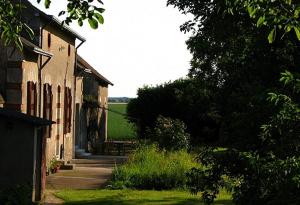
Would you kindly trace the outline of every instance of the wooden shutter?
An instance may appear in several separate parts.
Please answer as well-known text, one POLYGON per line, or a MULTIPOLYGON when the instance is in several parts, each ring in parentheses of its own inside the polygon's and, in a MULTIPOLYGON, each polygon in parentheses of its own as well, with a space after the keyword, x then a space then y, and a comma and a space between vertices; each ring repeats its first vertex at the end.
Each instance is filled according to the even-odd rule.
MULTIPOLYGON (((43 118, 50 120, 52 120, 52 103, 53 99, 52 88, 49 84, 44 84, 43 95, 44 96, 43 103, 43 118)), ((51 137, 51 132, 52 126, 50 125, 51 126, 47 126, 46 131, 47 129, 48 137, 51 137)))
POLYGON ((72 99, 71 90, 69 87, 69 105, 68 103, 69 109, 69 121, 68 126, 69 124, 68 130, 70 134, 71 131, 71 123, 72 109, 72 99))
POLYGON ((71 131, 71 125, 72 107, 72 102, 71 89, 67 87, 65 88, 64 103, 64 134, 72 132, 71 131))
POLYGON ((37 112, 37 92, 36 87, 37 87, 35 83, 33 82, 27 82, 27 114, 31 115, 36 116, 37 112))
POLYGON ((33 87, 33 93, 34 99, 32 105, 33 108, 33 112, 34 116, 37 116, 37 84, 35 83, 33 87))
POLYGON ((27 82, 27 114, 31 115, 31 94, 32 86, 32 82, 27 82))
POLYGON ((64 134, 68 133, 67 132, 68 122, 67 118, 69 117, 67 116, 68 110, 68 98, 67 100, 68 93, 67 95, 68 90, 67 87, 65 87, 64 92, 64 126, 63 124, 64 128, 64 134))

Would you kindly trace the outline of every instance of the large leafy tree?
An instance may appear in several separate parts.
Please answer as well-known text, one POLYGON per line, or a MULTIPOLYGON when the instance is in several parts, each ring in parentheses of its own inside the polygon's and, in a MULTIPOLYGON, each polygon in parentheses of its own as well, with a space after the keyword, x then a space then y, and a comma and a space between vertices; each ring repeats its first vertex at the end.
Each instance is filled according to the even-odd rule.
POLYGON ((152 87, 147 86, 138 90, 138 97, 130 101, 127 108, 127 112, 130 117, 129 120, 137 125, 138 131, 138 136, 151 138, 151 135, 147 135, 147 128, 154 129, 156 123, 156 119, 161 115, 165 117, 169 117, 175 119, 179 119, 185 123, 187 127, 187 132, 191 134, 191 141, 193 145, 204 143, 208 143, 215 142, 218 135, 218 128, 220 116, 215 112, 214 97, 214 90, 208 86, 204 85, 199 79, 182 79, 152 87))
MULTIPOLYGON (((233 53, 228 45, 234 45, 234 40, 228 43, 221 38, 218 48, 222 48, 221 55, 212 58, 213 66, 208 65, 208 73, 201 64, 207 60, 206 56, 195 55, 199 52, 194 52, 192 74, 197 77, 207 78, 219 69, 221 73, 227 69, 219 62, 226 58, 226 52, 233 55, 234 59, 242 60, 243 64, 235 68, 232 63, 230 67, 237 71, 226 71, 225 77, 217 79, 217 84, 222 91, 226 91, 226 86, 235 83, 240 86, 247 85, 249 91, 259 88, 257 92, 267 92, 271 90, 266 101, 272 103, 266 108, 273 107, 274 112, 269 115, 262 105, 250 99, 259 99, 257 94, 248 92, 248 96, 238 93, 236 87, 230 87, 234 95, 223 95, 232 97, 234 106, 230 109, 223 103, 223 111, 231 116, 238 116, 227 124, 236 128, 234 122, 247 120, 250 127, 253 123, 259 132, 254 132, 258 146, 247 152, 236 149, 217 151, 212 148, 203 149, 200 155, 200 159, 207 168, 203 170, 195 169, 190 172, 190 186, 193 193, 202 192, 202 196, 207 204, 212 203, 220 187, 229 188, 233 193, 233 199, 236 204, 298 204, 300 199, 300 182, 299 178, 300 168, 300 161, 299 148, 300 144, 299 131, 299 79, 295 76, 299 76, 299 1, 283 0, 272 1, 262 0, 233 0, 231 1, 207 1, 207 7, 203 7, 203 1, 168 1, 178 7, 184 12, 194 12, 200 6, 203 10, 202 15, 209 16, 214 9, 222 14, 220 21, 223 21, 226 16, 232 17, 233 28, 243 28, 239 30, 234 30, 228 35, 233 37, 235 32, 239 31, 237 36, 245 36, 247 29, 251 32, 240 47, 237 47, 244 59, 233 53), (252 108, 260 109, 266 116, 264 125, 260 127, 260 119, 256 118, 241 119, 241 114, 253 115, 249 112, 244 112, 237 106, 246 104, 239 99, 246 99, 252 108), (282 74, 279 81, 275 78, 282 69, 294 71, 294 75, 287 70, 282 74), (240 75, 247 75, 252 80, 237 82, 242 79, 240 75), (245 17, 243 21, 235 21, 241 17, 245 17), (277 81, 284 85, 283 87, 278 85, 277 81), (262 74, 266 77, 261 78, 262 74), (252 44, 256 42, 262 43, 252 44)), ((184 29, 190 26, 201 38, 205 28, 214 27, 214 23, 205 25, 204 18, 200 15, 192 21, 184 25, 184 29), (196 23, 198 28, 194 30, 196 23)), ((207 47, 215 46, 215 37, 207 34, 211 44, 207 47)), ((192 48, 197 48, 200 44, 191 44, 192 48)), ((233 130, 228 129, 230 135, 235 135, 233 130)), ((246 131, 240 136, 248 136, 246 131)), ((201 51, 206 54, 208 50, 201 51)), ((222 33, 218 28, 214 29, 222 33)), ((195 34, 192 38, 196 39, 195 34)))
MULTIPOLYGON (((20 14, 25 5, 23 1, 28 1, 26 0, 17 0, 13 1, 9 0, 0 0, 0 24, 1 38, 6 45, 13 43, 20 49, 22 49, 22 44, 20 38, 20 34, 23 32, 27 32, 30 36, 34 36, 32 30, 21 20, 20 14)), ((69 24, 73 21, 77 21, 80 26, 82 26, 84 21, 88 21, 91 28, 96 29, 99 23, 103 25, 104 21, 102 14, 105 10, 102 8, 103 2, 100 0, 64 0, 67 1, 67 8, 62 8, 58 15, 62 15, 66 14, 66 18, 62 23, 69 24)), ((52 2, 51 0, 43 0, 45 8, 49 8, 52 2)), ((41 3, 41 0, 35 0, 39 3, 41 3)))
MULTIPOLYGON (((205 85, 210 85, 215 88, 216 101, 214 101, 222 118, 220 135, 227 144, 240 149, 257 149, 258 136, 260 131, 260 125, 267 120, 269 115, 274 112, 274 108, 266 103, 268 90, 281 88, 278 81, 281 72, 285 70, 296 71, 300 64, 299 58, 300 52, 297 36, 297 32, 286 33, 285 31, 297 31, 297 27, 294 26, 294 18, 284 27, 280 26, 280 22, 283 22, 286 18, 275 17, 282 12, 278 8, 282 5, 276 4, 280 1, 272 1, 273 10, 268 10, 271 1, 253 1, 195 0, 168 0, 168 5, 177 7, 183 14, 192 14, 193 18, 181 26, 181 30, 185 32, 190 32, 191 36, 187 42, 187 46, 193 55, 189 76, 193 78, 198 78, 205 81, 205 85), (275 39, 276 35, 280 37, 275 39)), ((289 9, 287 1, 283 1, 285 8, 289 9)), ((292 10, 296 5, 291 5, 292 10)))

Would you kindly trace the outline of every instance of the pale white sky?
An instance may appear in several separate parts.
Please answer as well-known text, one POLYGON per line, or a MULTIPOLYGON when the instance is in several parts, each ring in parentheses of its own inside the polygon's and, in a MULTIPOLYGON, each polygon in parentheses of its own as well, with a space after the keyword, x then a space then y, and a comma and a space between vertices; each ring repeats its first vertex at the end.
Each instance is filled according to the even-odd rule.
MULTIPOLYGON (((189 63, 191 56, 186 47, 185 42, 188 36, 179 31, 179 26, 187 20, 186 16, 180 14, 178 10, 172 7, 166 7, 166 0, 108 0, 104 1, 104 7, 106 10, 104 13, 105 23, 96 30, 91 29, 86 21, 84 27, 80 27, 74 22, 71 27, 88 40, 78 49, 79 54, 83 57, 101 74, 115 84, 109 87, 109 97, 135 97, 138 88, 144 85, 154 85, 173 80, 186 76, 190 66, 189 63)), ((47 13, 57 16, 58 12, 64 7, 66 1, 60 0, 53 0, 50 9, 44 9, 43 0, 39 6, 35 0, 29 0, 35 5, 47 13)))

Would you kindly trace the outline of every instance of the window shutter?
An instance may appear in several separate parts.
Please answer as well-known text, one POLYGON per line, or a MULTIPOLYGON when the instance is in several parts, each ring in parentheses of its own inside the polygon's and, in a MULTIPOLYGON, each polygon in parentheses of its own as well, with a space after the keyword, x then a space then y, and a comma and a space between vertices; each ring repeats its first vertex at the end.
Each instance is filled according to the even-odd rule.
MULTIPOLYGON (((44 98, 43 101, 43 118, 50 120, 52 120, 52 100, 53 102, 52 87, 48 84, 44 84, 43 93, 44 98)), ((46 129, 47 131, 48 137, 51 137, 51 130, 52 126, 48 126, 46 129)))
POLYGON ((71 131, 71 123, 72 109, 72 99, 71 90, 69 87, 69 124, 68 122, 69 128, 69 134, 71 131))
POLYGON ((43 89, 43 118, 47 119, 47 96, 48 98, 47 93, 47 86, 48 85, 44 84, 43 89))
POLYGON ((37 116, 37 84, 35 83, 33 87, 33 90, 34 100, 32 104, 33 104, 33 112, 34 116, 37 116))
MULTIPOLYGON (((49 93, 49 97, 48 100, 49 98, 48 110, 49 114, 49 118, 47 119, 52 120, 52 107, 53 97, 52 90, 52 86, 49 86, 49 91, 48 95, 49 93)), ((51 137, 52 124, 51 126, 50 124, 49 129, 49 136, 51 137)))
POLYGON ((32 105, 31 100, 31 94, 32 86, 32 82, 27 82, 27 114, 31 115, 31 103, 32 105))
POLYGON ((72 108, 72 102, 71 89, 67 87, 65 89, 64 109, 64 133, 70 133, 71 131, 71 124, 72 108))
POLYGON ((64 128, 64 134, 68 133, 67 132, 67 107, 68 109, 67 102, 68 104, 67 97, 68 95, 67 94, 68 90, 67 92, 67 87, 65 87, 64 92, 64 126, 63 124, 64 128))

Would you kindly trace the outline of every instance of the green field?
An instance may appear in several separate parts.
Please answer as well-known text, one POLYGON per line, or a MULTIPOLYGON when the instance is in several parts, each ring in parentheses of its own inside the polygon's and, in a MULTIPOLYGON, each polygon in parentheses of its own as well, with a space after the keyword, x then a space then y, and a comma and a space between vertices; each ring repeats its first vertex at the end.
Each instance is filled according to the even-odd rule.
MULTIPOLYGON (((126 190, 80 190, 76 191, 70 190, 64 190, 56 193, 56 196, 63 199, 66 205, 97 205, 101 204, 106 205, 204 205, 204 203, 200 201, 200 196, 191 195, 189 192, 179 191, 148 191, 126 190)), ((231 195, 222 191, 213 205, 232 205, 231 195)))
POLYGON ((131 140, 136 138, 136 133, 133 125, 129 123, 128 122, 124 115, 126 115, 126 112, 127 104, 115 104, 111 103, 113 104, 109 104, 108 109, 109 107, 108 116, 108 140, 131 140))

